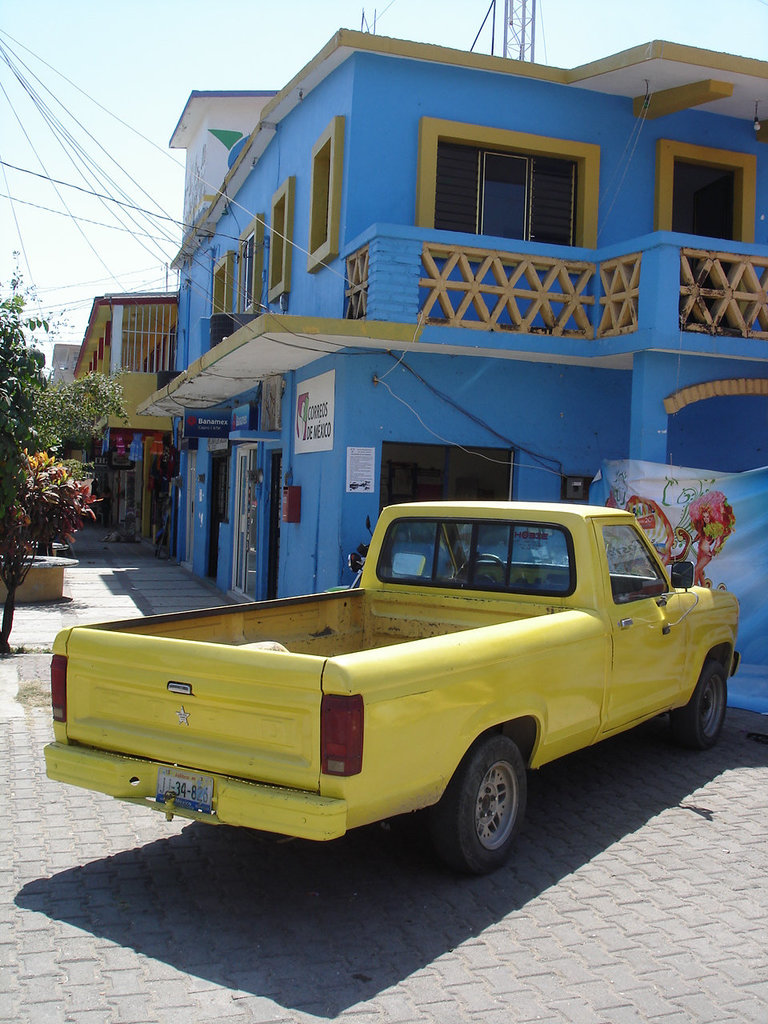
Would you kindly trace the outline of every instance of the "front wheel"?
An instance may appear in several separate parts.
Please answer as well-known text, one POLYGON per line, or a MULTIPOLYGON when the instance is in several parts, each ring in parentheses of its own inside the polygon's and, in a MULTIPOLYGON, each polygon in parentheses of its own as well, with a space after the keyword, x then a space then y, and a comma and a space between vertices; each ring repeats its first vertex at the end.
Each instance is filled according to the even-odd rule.
POLYGON ((727 702, 727 682, 724 668, 719 662, 710 661, 705 664, 695 689, 689 701, 684 707, 673 710, 670 714, 671 726, 673 738, 682 745, 694 749, 704 750, 713 746, 718 740, 724 721, 727 702))
POLYGON ((430 809, 430 833, 437 855, 451 867, 472 874, 485 874, 501 866, 508 858, 525 813, 527 788, 525 766, 516 744, 506 736, 497 734, 477 740, 462 760, 439 803, 430 809))

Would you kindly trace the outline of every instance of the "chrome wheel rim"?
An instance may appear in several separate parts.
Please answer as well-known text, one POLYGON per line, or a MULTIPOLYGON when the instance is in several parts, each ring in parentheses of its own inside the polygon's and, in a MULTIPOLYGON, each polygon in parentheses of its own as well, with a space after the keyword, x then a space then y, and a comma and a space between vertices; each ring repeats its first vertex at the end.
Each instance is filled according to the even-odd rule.
POLYGON ((515 822, 519 799, 517 778, 509 763, 499 760, 488 769, 478 789, 475 811, 475 821, 477 837, 483 847, 489 850, 497 849, 507 840, 515 822))

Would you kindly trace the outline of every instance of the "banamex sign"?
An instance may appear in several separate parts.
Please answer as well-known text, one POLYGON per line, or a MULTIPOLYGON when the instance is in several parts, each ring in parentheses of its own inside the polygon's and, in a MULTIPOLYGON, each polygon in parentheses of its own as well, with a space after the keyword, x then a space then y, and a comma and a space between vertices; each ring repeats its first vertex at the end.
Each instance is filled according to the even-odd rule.
POLYGON ((295 412, 295 453, 302 453, 332 450, 334 441, 334 425, 335 407, 334 403, 335 381, 335 371, 332 370, 298 384, 295 412))

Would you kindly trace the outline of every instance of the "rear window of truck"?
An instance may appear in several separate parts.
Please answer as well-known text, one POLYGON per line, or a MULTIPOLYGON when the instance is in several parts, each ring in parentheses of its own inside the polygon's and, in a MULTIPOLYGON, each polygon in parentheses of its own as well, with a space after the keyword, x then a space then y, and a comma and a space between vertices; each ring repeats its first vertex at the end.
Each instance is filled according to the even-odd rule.
POLYGON ((384 582, 488 591, 499 591, 547 596, 567 596, 575 590, 576 581, 572 542, 568 532, 559 526, 533 522, 487 520, 400 519, 391 524, 385 537, 377 567, 378 578, 384 582))

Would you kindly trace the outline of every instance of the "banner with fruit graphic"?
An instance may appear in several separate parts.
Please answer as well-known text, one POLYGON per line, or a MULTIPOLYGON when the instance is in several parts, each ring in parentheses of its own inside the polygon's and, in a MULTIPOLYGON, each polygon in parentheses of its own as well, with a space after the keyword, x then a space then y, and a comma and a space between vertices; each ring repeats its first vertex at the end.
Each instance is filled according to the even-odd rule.
POLYGON ((719 474, 709 471, 631 460, 605 461, 591 489, 592 501, 632 511, 667 566, 678 560, 691 561, 695 567, 695 585, 731 590, 740 601, 739 649, 743 660, 738 672, 729 682, 729 705, 768 713, 768 531, 765 524, 768 505, 768 467, 737 474, 719 474))

